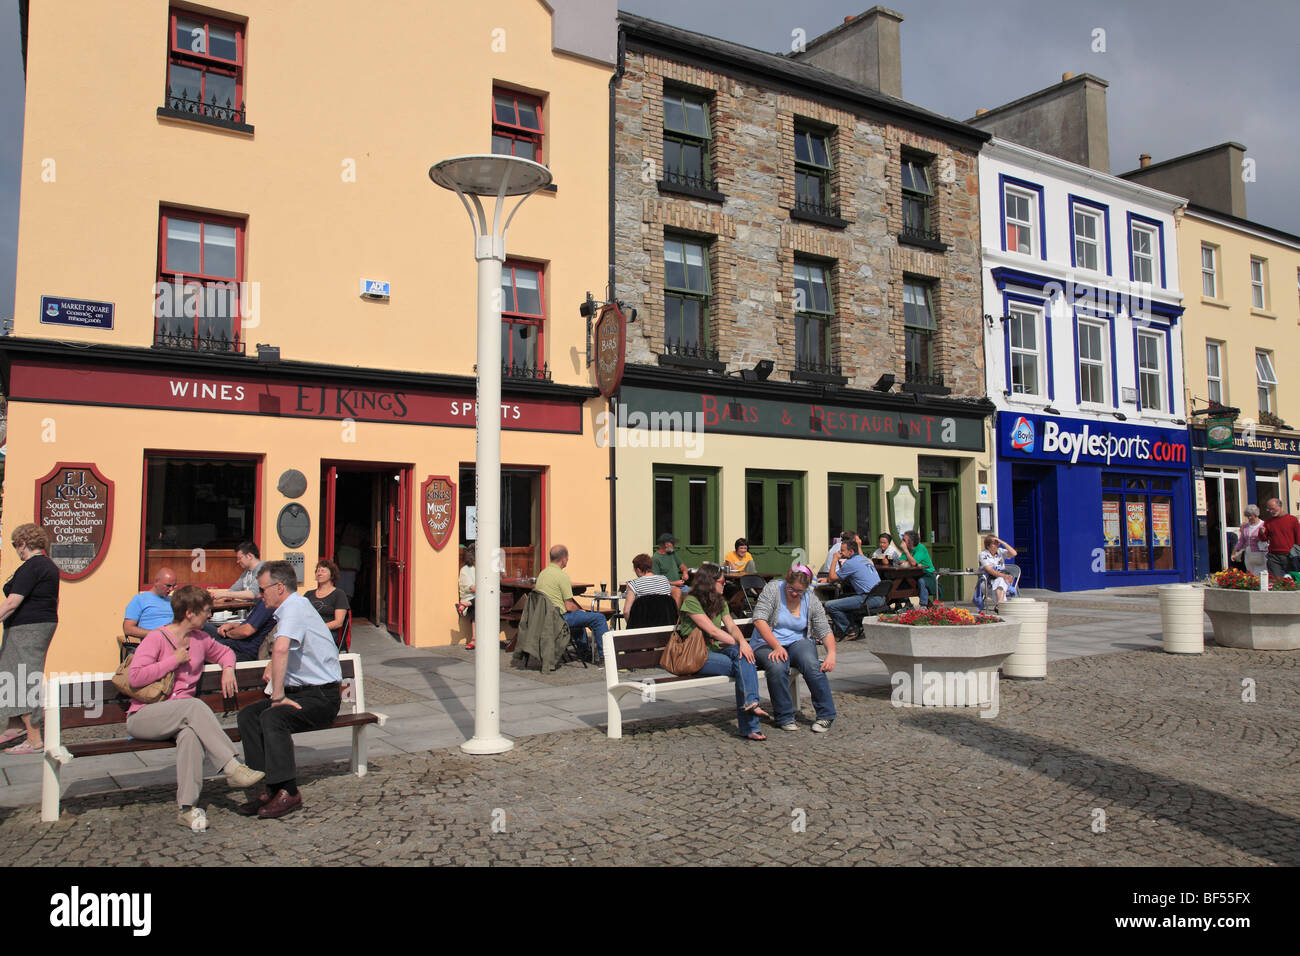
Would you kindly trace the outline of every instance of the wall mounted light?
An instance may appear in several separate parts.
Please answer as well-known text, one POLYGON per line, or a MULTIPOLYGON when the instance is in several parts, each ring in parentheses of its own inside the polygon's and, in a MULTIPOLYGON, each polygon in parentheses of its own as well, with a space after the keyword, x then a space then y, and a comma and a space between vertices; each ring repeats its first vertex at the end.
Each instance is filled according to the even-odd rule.
POLYGON ((1044 406, 1043 411, 1049 414, 1054 415, 1059 415, 1062 413, 1057 409, 1050 405, 1046 405, 1048 406, 1044 406))
POLYGON ((258 352, 257 357, 257 362, 262 363, 272 364, 280 362, 280 348, 269 344, 257 343, 256 346, 258 352))
POLYGON ((881 392, 888 392, 894 385, 896 380, 894 374, 890 373, 883 373, 871 389, 881 392))
POLYGON ((1180 426, 1185 426, 1188 424, 1186 420, 1181 418, 1177 418, 1173 420, 1173 424, 1180 426))
POLYGON ((1115 418, 1120 421, 1127 421, 1127 416, 1121 412, 1117 411, 1112 413, 1115 418))

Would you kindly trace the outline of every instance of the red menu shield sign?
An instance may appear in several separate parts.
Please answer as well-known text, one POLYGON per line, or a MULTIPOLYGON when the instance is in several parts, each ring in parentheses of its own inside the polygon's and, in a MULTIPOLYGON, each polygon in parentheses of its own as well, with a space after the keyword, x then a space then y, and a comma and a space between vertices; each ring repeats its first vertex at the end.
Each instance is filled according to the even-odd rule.
POLYGON ((611 302, 602 307, 594 331, 595 360, 597 385, 602 396, 608 398, 618 389, 624 370, 626 354, 626 318, 616 303, 611 302))
POLYGON ((37 521, 50 535, 48 555, 59 569, 61 580, 76 581, 92 573, 105 556, 111 537, 114 492, 113 483, 102 475, 94 464, 60 462, 48 474, 36 480, 37 521))
POLYGON ((431 546, 437 551, 442 550, 449 540, 455 526, 456 512, 456 490, 454 482, 448 476, 431 476, 421 485, 421 524, 431 546))

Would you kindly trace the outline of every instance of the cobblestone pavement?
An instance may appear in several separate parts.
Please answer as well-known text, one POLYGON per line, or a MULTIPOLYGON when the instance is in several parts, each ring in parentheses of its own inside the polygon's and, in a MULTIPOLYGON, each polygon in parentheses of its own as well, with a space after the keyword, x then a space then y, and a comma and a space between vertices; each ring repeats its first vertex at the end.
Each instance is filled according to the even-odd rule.
POLYGON ((205 795, 211 826, 206 833, 186 833, 174 824, 173 786, 66 797, 60 822, 41 825, 38 807, 0 808, 0 864, 326 865, 331 864, 973 864, 1300 865, 1300 799, 1296 787, 1300 656, 1210 647, 1203 656, 1177 657, 1148 649, 1059 661, 1046 681, 1002 681, 999 715, 982 720, 975 711, 894 708, 887 687, 837 694, 840 716, 829 735, 810 734, 805 713, 799 734, 770 730, 766 744, 740 740, 730 709, 630 723, 621 742, 588 728, 523 738, 508 755, 468 758, 456 749, 376 758, 366 779, 350 777, 344 765, 312 768, 301 777, 308 810, 279 821, 245 820, 232 812, 236 798, 210 779, 205 795), (1242 701, 1246 678, 1257 699, 1242 701))

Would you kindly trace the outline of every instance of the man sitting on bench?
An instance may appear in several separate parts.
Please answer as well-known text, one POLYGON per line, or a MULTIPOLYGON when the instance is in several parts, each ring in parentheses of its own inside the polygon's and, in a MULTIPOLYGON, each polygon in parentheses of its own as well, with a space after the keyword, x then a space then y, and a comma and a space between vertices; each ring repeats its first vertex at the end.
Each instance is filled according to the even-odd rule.
POLYGON ((320 615, 297 590, 297 577, 292 565, 284 561, 265 562, 257 580, 263 603, 275 614, 276 640, 264 678, 270 682, 270 697, 241 709, 238 724, 248 767, 265 771, 266 791, 237 809, 243 815, 276 819, 302 808, 303 802, 296 784, 296 767, 292 734, 331 726, 341 705, 341 670, 337 646, 320 615))
POLYGON ((175 573, 168 567, 161 567, 156 574, 152 587, 134 596, 125 608, 122 630, 124 635, 123 655, 134 652, 148 632, 171 623, 173 614, 170 598, 177 585, 175 573))
POLYGON ((845 532, 841 539, 841 549, 832 566, 829 577, 830 582, 843 581, 853 595, 825 602, 824 607, 828 614, 837 637, 851 641, 857 634, 849 615, 861 611, 869 612, 883 605, 883 597, 867 598, 868 593, 880 582, 879 574, 871 561, 862 555, 857 537, 851 532, 845 532))

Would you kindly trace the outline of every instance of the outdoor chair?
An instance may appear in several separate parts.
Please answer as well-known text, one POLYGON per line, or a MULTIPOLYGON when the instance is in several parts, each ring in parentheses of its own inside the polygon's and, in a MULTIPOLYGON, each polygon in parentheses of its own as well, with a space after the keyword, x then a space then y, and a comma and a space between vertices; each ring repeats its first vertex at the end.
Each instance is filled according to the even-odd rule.
POLYGON ((647 595, 635 599, 627 620, 628 629, 644 628, 674 625, 678 622, 678 608, 671 595, 647 595))
MULTIPOLYGON (((976 607, 982 611, 985 605, 988 576, 981 571, 977 578, 973 601, 976 607)), ((1016 596, 1018 592, 1018 585, 1021 574, 1021 568, 1013 564, 1004 564, 1004 571, 1012 575, 1012 581, 1008 586, 1006 593, 1007 598, 1016 596)))
POLYGON ((767 582, 762 576, 755 574, 747 574, 741 576, 738 582, 745 599, 748 615, 752 617, 754 604, 767 582))

